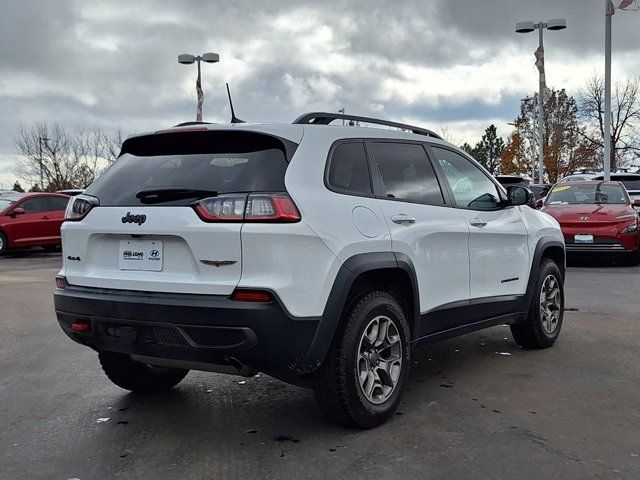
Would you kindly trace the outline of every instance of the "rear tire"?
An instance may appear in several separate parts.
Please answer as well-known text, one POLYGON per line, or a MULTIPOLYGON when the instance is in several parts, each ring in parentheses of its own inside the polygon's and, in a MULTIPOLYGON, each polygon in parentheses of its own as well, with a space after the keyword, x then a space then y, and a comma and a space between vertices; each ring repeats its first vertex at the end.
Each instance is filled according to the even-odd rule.
POLYGON ((126 390, 138 393, 157 393, 167 391, 179 383, 187 374, 188 370, 173 368, 151 366, 132 360, 129 355, 120 353, 103 351, 99 353, 99 359, 103 370, 109 379, 116 385, 126 390))
POLYGON ((511 325, 511 331, 515 341, 522 347, 538 349, 550 347, 554 344, 558 337, 562 326, 564 306, 564 294, 562 277, 559 269, 555 262, 549 259, 543 259, 542 263, 538 272, 538 278, 535 285, 533 296, 526 321, 522 323, 511 325))
POLYGON ((392 295, 384 291, 373 291, 358 296, 349 300, 329 351, 314 378, 314 391, 316 399, 324 413, 338 424, 349 427, 372 428, 384 423, 392 416, 400 402, 407 379, 410 363, 410 332, 403 310, 392 295))

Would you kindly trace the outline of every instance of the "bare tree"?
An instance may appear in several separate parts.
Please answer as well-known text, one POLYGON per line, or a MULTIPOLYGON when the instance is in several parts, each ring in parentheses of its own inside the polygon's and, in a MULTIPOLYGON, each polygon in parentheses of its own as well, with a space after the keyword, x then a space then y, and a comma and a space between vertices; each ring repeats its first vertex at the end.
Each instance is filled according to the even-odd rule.
POLYGON ((109 165, 117 158, 122 140, 121 133, 109 135, 100 130, 76 132, 72 135, 59 124, 47 125, 40 122, 28 128, 21 128, 20 133, 14 143, 21 155, 16 171, 18 176, 33 185, 33 189, 49 191, 68 188, 85 188, 109 165))
MULTIPOLYGON (((583 127, 579 122, 578 107, 574 98, 568 95, 564 89, 558 90, 550 89, 544 97, 544 162, 549 181, 554 182, 566 172, 579 167, 593 167, 596 162, 596 154, 591 141, 586 138, 583 127)), ((538 156, 538 144, 536 123, 537 115, 537 106, 531 96, 522 102, 520 115, 515 121, 515 130, 509 137, 503 153, 502 163, 503 171, 525 174, 538 156)))
MULTIPOLYGON (((611 109, 611 167, 612 171, 633 161, 640 159, 640 77, 632 77, 616 83, 613 91, 611 109)), ((604 127, 604 82, 602 77, 594 74, 579 93, 579 105, 580 117, 586 125, 585 136, 599 152, 600 159, 603 159, 604 127)))

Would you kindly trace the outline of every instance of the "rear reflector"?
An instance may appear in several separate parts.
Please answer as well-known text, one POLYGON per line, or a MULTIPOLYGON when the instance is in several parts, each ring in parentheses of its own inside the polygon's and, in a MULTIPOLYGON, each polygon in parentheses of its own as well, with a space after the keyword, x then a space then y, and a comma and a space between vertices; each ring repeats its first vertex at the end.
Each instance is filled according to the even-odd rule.
POLYGON ((91 326, 89 322, 75 322, 71 324, 71 330, 77 332, 86 332, 90 330, 91 326))
POLYGON ((237 301, 255 302, 264 303, 268 303, 272 301, 271 295, 268 292, 256 290, 236 290, 232 296, 232 300, 237 301))
POLYGON ((231 194, 203 199, 193 207, 203 221, 210 222, 297 222, 301 220, 300 213, 290 197, 285 193, 262 193, 258 194, 231 194))
POLYGON ((66 286, 66 282, 64 278, 62 277, 56 277, 56 287, 60 289, 64 289, 66 286))

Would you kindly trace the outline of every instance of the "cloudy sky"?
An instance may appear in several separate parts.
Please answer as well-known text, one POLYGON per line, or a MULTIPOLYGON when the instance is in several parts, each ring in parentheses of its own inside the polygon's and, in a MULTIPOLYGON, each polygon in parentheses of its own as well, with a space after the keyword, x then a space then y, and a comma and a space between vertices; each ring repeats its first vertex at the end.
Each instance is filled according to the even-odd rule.
MULTIPOLYGON (((419 124, 439 131, 444 127, 455 140, 476 142, 488 124, 494 123, 505 137, 519 108, 519 99, 537 90, 537 72, 533 64, 537 34, 514 34, 515 21, 567 17, 568 30, 545 33, 547 85, 576 92, 588 77, 603 70, 604 0, 372 0, 310 1, 294 0, 177 1, 3 0, 0 21, 0 184, 6 186, 15 180, 16 151, 13 142, 20 128, 36 121, 57 122, 70 129, 122 130, 125 134, 159 128, 195 119, 195 67, 177 64, 178 53, 219 52, 221 63, 203 65, 204 120, 224 123, 230 117, 223 82, 230 82, 237 116, 251 122, 289 122, 305 111, 346 109, 348 113, 370 115, 419 124)), ((640 12, 619 12, 613 17, 614 78, 640 74, 640 12)))

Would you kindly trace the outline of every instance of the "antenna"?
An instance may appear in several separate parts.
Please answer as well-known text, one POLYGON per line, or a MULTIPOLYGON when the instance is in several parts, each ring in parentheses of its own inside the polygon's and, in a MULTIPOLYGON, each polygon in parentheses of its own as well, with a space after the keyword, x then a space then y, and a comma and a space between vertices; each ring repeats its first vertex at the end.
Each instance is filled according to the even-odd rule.
POLYGON ((226 87, 228 95, 230 106, 232 116, 231 121, 232 124, 237 123, 246 123, 246 122, 236 117, 231 97, 228 83, 226 83, 226 87))

